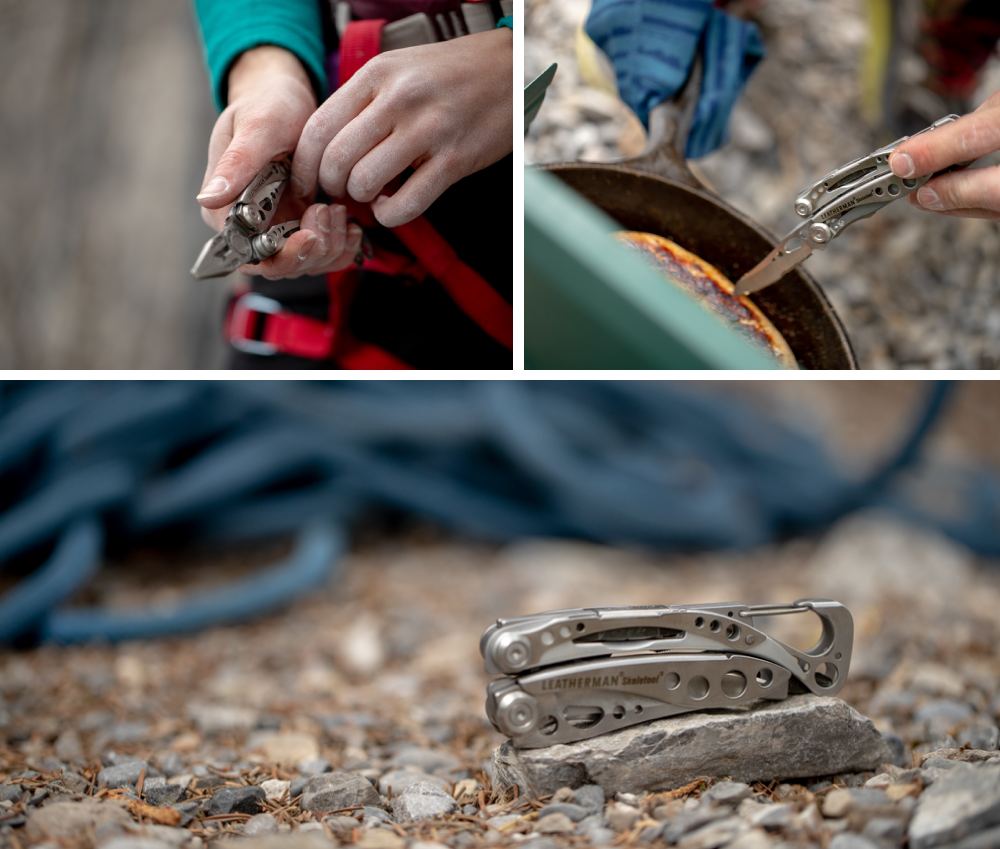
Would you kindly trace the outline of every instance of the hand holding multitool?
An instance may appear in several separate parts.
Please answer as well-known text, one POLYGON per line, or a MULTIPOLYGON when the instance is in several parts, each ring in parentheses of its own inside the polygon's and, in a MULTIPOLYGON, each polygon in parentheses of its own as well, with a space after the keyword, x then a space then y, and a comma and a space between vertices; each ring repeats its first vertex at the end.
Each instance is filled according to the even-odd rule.
POLYGON ((283 190, 290 176, 291 164, 288 157, 269 162, 247 187, 231 208, 222 230, 205 244, 191 272, 196 279, 225 276, 245 264, 256 264, 278 252, 290 236, 300 229, 300 221, 286 222, 269 228, 283 190))
POLYGON ((824 599, 805 599, 789 605, 748 606, 737 603, 562 610, 499 620, 482 635, 480 647, 488 673, 508 675, 489 683, 486 708, 491 723, 518 747, 533 748, 577 741, 645 721, 703 709, 744 706, 758 699, 782 700, 792 692, 834 695, 844 686, 850 664, 854 631, 851 613, 840 603, 824 599), (804 613, 813 610, 823 624, 820 639, 812 649, 802 651, 775 640, 755 626, 754 617, 804 613))
MULTIPOLYGON (((750 294, 776 282, 811 255, 814 250, 822 250, 851 223, 871 216, 889 203, 913 193, 934 177, 970 163, 962 163, 935 174, 913 179, 898 178, 889 167, 889 155, 910 136, 906 136, 870 154, 839 167, 800 193, 794 204, 795 213, 806 220, 785 237, 761 262, 738 281, 734 292, 739 295, 750 294)), ((932 131, 959 118, 953 114, 939 120, 916 135, 932 131)))

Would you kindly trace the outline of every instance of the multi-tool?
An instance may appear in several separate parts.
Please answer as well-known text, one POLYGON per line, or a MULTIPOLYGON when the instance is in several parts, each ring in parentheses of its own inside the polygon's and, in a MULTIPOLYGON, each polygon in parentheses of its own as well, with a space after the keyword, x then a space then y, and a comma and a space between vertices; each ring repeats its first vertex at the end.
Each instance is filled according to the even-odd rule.
POLYGON ((191 271, 194 278, 203 279, 227 275, 246 263, 256 264, 274 254, 283 247, 288 237, 300 229, 300 221, 287 222, 268 228, 291 172, 291 161, 287 157, 270 162, 258 173, 231 208, 223 229, 205 244, 191 271))
POLYGON ((783 700, 791 693, 837 694, 846 682, 853 644, 853 618, 843 604, 827 599, 804 599, 788 605, 749 606, 737 603, 635 607, 583 608, 501 619, 485 631, 479 644, 488 673, 505 675, 488 684, 486 711, 494 727, 523 749, 577 741, 645 721, 698 710, 743 707, 759 699, 783 700), (817 643, 807 651, 798 650, 771 637, 755 626, 754 618, 810 612, 817 614, 823 629, 817 643))
MULTIPOLYGON (((914 179, 899 178, 889 169, 889 156, 909 135, 836 169, 800 193, 794 204, 794 210, 804 221, 790 233, 756 266, 739 280, 735 288, 736 295, 750 294, 776 282, 811 255, 814 250, 823 250, 851 223, 871 216, 888 204, 915 192, 936 174, 914 179)), ((915 135, 925 133, 957 120, 959 116, 953 114, 941 119, 915 135)), ((946 170, 963 167, 969 163, 962 163, 946 170)))

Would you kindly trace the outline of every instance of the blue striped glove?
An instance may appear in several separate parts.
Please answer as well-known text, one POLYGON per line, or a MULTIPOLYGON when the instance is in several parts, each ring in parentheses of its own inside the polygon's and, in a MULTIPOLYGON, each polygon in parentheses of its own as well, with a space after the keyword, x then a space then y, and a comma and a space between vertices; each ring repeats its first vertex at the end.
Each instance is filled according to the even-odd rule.
POLYGON ((585 28, 588 35, 610 59, 615 68, 620 95, 647 127, 649 110, 678 91, 685 81, 700 42, 704 54, 705 66, 702 87, 686 149, 687 158, 697 158, 710 153, 726 141, 729 113, 750 75, 764 54, 762 38, 756 25, 736 19, 712 7, 712 0, 594 0, 585 28))

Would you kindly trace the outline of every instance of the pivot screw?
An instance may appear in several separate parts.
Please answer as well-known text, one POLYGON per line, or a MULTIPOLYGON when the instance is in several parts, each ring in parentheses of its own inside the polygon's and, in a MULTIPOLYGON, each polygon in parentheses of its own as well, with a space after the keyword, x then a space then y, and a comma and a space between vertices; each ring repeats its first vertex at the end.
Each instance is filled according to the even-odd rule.
POLYGON ((823 244, 827 243, 832 237, 832 232, 829 226, 823 223, 815 223, 809 227, 809 236, 815 243, 823 244))
POLYGON ((495 655, 499 661, 499 665, 508 669, 520 669, 527 665, 530 657, 531 649, 530 644, 527 639, 522 636, 503 635, 495 650, 495 655))
POLYGON ((539 715, 538 705, 535 698, 522 692, 523 693, 508 693, 500 698, 497 708, 497 721, 503 731, 511 735, 528 733, 536 726, 539 715))
POLYGON ((807 199, 801 197, 795 204, 794 208, 796 213, 802 217, 806 217, 811 214, 813 210, 811 202, 807 199))

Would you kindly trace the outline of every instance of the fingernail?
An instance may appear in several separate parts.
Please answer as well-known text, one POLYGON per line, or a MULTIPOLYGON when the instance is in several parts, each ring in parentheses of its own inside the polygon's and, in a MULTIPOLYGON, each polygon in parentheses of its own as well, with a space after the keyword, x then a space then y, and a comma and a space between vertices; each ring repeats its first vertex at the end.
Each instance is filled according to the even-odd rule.
POLYGON ((229 188, 229 184, 227 180, 220 176, 216 176, 207 184, 197 196, 197 199, 208 199, 217 197, 225 192, 229 188))
POLYGON ((317 223, 319 228, 323 233, 328 234, 331 232, 331 219, 330 208, 327 206, 323 206, 317 213, 317 223))
POLYGON ((346 207, 337 204, 332 210, 332 220, 333 226, 337 229, 339 233, 346 235, 347 219, 346 207))
POLYGON ((298 260, 302 261, 306 260, 311 252, 312 247, 318 238, 314 235, 312 235, 301 245, 297 255, 298 260))
POLYGON ((940 211, 944 209, 943 204, 938 194, 932 189, 925 186, 920 189, 917 193, 917 199, 919 204, 926 209, 934 211, 940 211))
POLYGON ((904 153, 894 154, 890 159, 890 168, 896 176, 906 178, 912 176, 915 171, 913 160, 908 154, 904 153))

